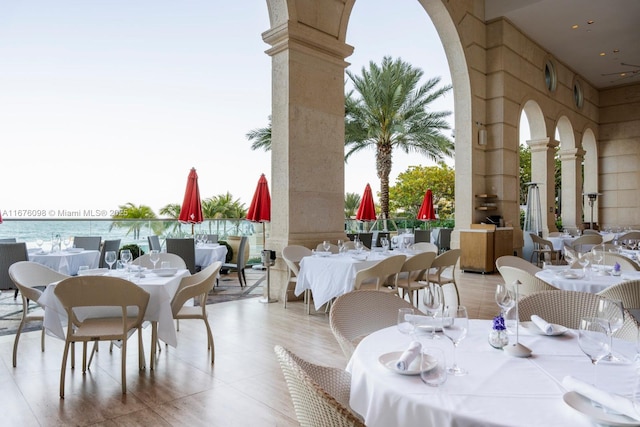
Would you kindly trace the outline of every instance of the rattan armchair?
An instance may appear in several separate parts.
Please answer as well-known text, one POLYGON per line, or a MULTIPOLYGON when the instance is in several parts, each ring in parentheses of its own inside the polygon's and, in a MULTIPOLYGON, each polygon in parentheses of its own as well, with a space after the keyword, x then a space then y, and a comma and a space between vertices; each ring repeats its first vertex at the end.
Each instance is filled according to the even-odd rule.
POLYGON ((411 257, 406 259, 398 275, 397 283, 398 291, 402 290, 401 297, 404 298, 407 293, 409 296, 409 302, 417 307, 419 304, 418 296, 419 290, 426 287, 428 283, 422 280, 425 273, 431 266, 436 256, 436 252, 421 252, 411 257), (415 302, 414 300, 415 293, 415 302))
POLYGON ((386 258, 369 267, 358 271, 355 276, 354 287, 355 290, 373 289, 378 291, 391 292, 397 294, 398 290, 396 286, 397 282, 397 276, 401 269, 406 259, 406 255, 394 255, 386 258))
POLYGON ((524 270, 514 267, 506 266, 502 266, 499 271, 504 280, 507 287, 513 289, 514 284, 517 280, 520 283, 518 289, 519 298, 536 292, 545 291, 554 291, 559 289, 524 270))
POLYGON ((451 249, 438 255, 432 262, 431 267, 426 276, 426 280, 431 283, 436 283, 441 286, 445 297, 445 305, 458 305, 460 302, 460 297, 455 278, 455 268, 461 254, 461 249, 451 249), (444 273, 449 270, 451 271, 451 276, 445 275, 444 273))
MULTIPOLYGON (((284 287, 283 294, 284 308, 287 307, 289 293, 297 283, 297 277, 299 273, 299 262, 306 256, 311 256, 312 252, 309 248, 299 245, 289 245, 282 250, 282 257, 288 269, 288 275, 286 284, 284 287)), ((305 292, 305 303, 309 304, 309 292, 308 288, 305 292)), ((309 305, 308 310, 310 310, 309 305)))
POLYGON ((306 361, 280 345, 276 345, 274 350, 280 365, 292 399, 297 419, 302 427, 346 427, 365 426, 361 419, 349 409, 349 403, 351 378, 349 373, 337 368, 317 365, 306 361))
POLYGON ((412 304, 394 294, 371 290, 362 290, 347 293, 340 296, 333 302, 330 312, 330 327, 346 357, 350 358, 360 340, 372 332, 397 324, 398 308, 415 308, 412 304))

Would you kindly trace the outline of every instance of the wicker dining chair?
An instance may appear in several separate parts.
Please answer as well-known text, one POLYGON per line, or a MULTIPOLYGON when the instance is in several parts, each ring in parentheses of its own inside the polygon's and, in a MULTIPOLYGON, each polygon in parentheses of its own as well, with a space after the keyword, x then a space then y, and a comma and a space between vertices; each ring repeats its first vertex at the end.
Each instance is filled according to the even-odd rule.
POLYGON ((361 290, 349 292, 340 296, 333 302, 330 312, 330 327, 343 352, 347 358, 350 358, 361 339, 373 332, 397 324, 398 308, 415 308, 411 303, 394 294, 372 290, 361 290))
MULTIPOLYGON (((70 277, 41 264, 30 261, 19 261, 10 266, 8 272, 11 279, 17 287, 20 292, 22 299, 22 311, 21 320, 16 332, 13 349, 13 367, 17 367, 17 352, 19 340, 22 332, 27 323, 37 321, 42 322, 44 319, 44 313, 42 309, 30 311, 29 301, 37 303, 45 288, 48 284, 63 280, 70 277)), ((41 351, 45 351, 45 330, 43 325, 41 337, 41 351)))
POLYGON ((302 427, 365 427, 360 417, 350 410, 349 405, 351 378, 349 373, 338 368, 318 365, 308 362, 282 346, 276 345, 274 350, 288 387, 298 421, 302 427))
POLYGON ((369 267, 358 271, 355 276, 354 285, 355 290, 373 289, 380 291, 398 293, 397 285, 397 276, 401 269, 406 259, 406 255, 394 255, 386 258, 369 267))
POLYGON ((436 257, 436 252, 421 252, 411 257, 406 259, 398 275, 397 284, 397 289, 402 291, 401 296, 403 299, 408 294, 410 303, 418 308, 419 302, 418 297, 420 289, 424 289, 429 284, 422 280, 425 273, 431 266, 433 261, 436 257))
POLYGON ((559 289, 526 271, 515 267, 505 266, 501 266, 499 271, 504 281, 508 288, 513 289, 513 284, 517 281, 520 283, 518 289, 519 298, 536 292, 545 291, 554 291, 559 289))
MULTIPOLYGON (((286 284, 284 287, 283 294, 284 308, 286 308, 289 297, 289 294, 297 284, 297 277, 299 273, 299 262, 306 256, 311 256, 312 252, 309 248, 299 245, 288 245, 282 251, 282 257, 288 269, 288 275, 286 284)), ((306 305, 310 303, 310 297, 309 295, 310 291, 306 288, 304 297, 306 305)))

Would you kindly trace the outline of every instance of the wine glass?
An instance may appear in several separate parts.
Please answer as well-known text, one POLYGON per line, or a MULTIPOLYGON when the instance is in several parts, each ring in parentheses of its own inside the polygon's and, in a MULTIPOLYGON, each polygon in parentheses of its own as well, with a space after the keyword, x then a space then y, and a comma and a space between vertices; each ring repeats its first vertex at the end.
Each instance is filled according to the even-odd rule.
POLYGON ((327 240, 324 240, 322 244, 322 246, 325 252, 329 252, 331 247, 331 243, 327 240))
POLYGON ((431 316, 433 320, 431 324, 431 339, 440 339, 436 334, 436 320, 438 315, 442 316, 442 311, 444 303, 444 299, 441 286, 436 283, 430 283, 424 288, 423 301, 426 314, 431 316))
POLYGON ((454 347, 453 354, 453 365, 447 369, 448 373, 455 376, 461 376, 466 375, 468 371, 458 366, 456 359, 456 349, 462 340, 466 337, 468 329, 468 316, 466 307, 458 305, 459 306, 447 306, 444 312, 443 321, 443 332, 452 342, 454 347))
POLYGON ((106 251, 105 254, 105 261, 109 266, 109 270, 111 270, 113 265, 116 261, 116 252, 114 251, 106 251))
POLYGON ((576 254, 573 250, 566 246, 563 248, 564 256, 564 257, 568 265, 571 267, 577 259, 576 254))
POLYGON ((362 252, 363 248, 363 244, 361 240, 357 238, 356 238, 355 242, 354 242, 357 253, 359 254, 362 252))
POLYGON ((62 242, 64 246, 64 249, 67 250, 71 244, 71 238, 67 237, 65 237, 62 242))
POLYGON ((603 275, 606 274, 604 270, 601 265, 601 264, 604 259, 604 246, 599 246, 597 245, 592 248, 591 253, 591 257, 593 261, 593 264, 598 266, 599 267, 598 272, 599 275, 603 275))
POLYGON ((156 265, 160 258, 160 255, 158 250, 151 250, 149 253, 149 260, 153 263, 153 267, 154 271, 156 269, 156 265))
POLYGON ((129 270, 129 264, 131 263, 132 259, 132 254, 130 250, 126 249, 120 251, 120 258, 126 269, 129 270))
POLYGON ((44 244, 44 240, 41 238, 37 238, 36 240, 36 244, 40 250, 41 252, 42 248, 43 244, 44 244))
POLYGON ((600 321, 607 335, 609 344, 609 354, 605 355, 605 360, 612 361, 623 361, 620 357, 612 355, 612 341, 612 335, 620 329, 624 322, 624 310, 622 301, 608 298, 603 298, 598 301, 596 316, 600 321))
POLYGON ((495 300, 497 304, 501 307, 502 313, 503 318, 506 318, 506 314, 515 304, 515 297, 512 290, 508 288, 506 284, 499 283, 496 287, 495 296, 495 300))
POLYGON ((413 334, 415 330, 415 323, 413 319, 414 314, 414 310, 410 308, 398 308, 397 327, 401 333, 409 335, 413 334))
POLYGON ((384 253, 387 253, 389 249, 389 242, 388 238, 384 237, 382 238, 381 239, 381 245, 384 253))
POLYGON ((344 241, 340 239, 338 240, 337 241, 338 250, 339 254, 345 253, 344 252, 344 241))
POLYGON ((596 366, 598 362, 607 356, 610 352, 610 347, 609 340, 606 329, 603 325, 601 319, 594 317, 581 317, 578 333, 578 341, 581 349, 590 359, 593 366, 593 382, 596 386, 596 366))
POLYGON ((589 253, 579 253, 578 256, 578 264, 582 267, 584 276, 588 281, 589 277, 588 273, 588 269, 590 262, 590 257, 589 253))

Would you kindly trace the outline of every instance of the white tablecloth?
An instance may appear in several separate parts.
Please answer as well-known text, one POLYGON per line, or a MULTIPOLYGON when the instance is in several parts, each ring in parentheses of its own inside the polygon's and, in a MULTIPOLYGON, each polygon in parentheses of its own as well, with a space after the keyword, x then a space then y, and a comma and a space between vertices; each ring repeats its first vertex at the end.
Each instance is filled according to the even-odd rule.
MULTIPOLYGON (((443 386, 435 388, 425 385, 418 376, 397 375, 379 363, 378 358, 384 353, 406 350, 411 338, 392 327, 371 334, 358 345, 347 367, 352 376, 350 407, 363 416, 368 427, 410 426, 481 426, 485 427, 496 426, 593 426, 587 418, 564 403, 562 397, 565 391, 561 384, 563 377, 570 375, 589 383, 593 382, 592 364, 579 348, 575 331, 556 337, 526 334, 521 327, 520 341, 534 351, 531 358, 515 358, 491 347, 487 341, 492 322, 481 320, 471 320, 469 333, 456 350, 458 365, 468 370, 468 375, 459 377, 449 376, 443 386)), ((633 365, 615 365, 602 362, 597 368, 598 387, 629 397, 634 387, 635 377, 633 365)), ((439 340, 420 339, 425 345, 443 347, 447 358, 451 361, 452 343, 444 337, 439 340)), ((632 359, 635 354, 633 343, 616 340, 614 350, 621 352, 632 359)))
POLYGON ((98 267, 100 252, 96 250, 87 250, 78 253, 64 250, 58 252, 43 254, 31 251, 29 253, 29 260, 46 266, 63 274, 69 275, 73 276, 77 274, 79 267, 85 265, 92 269, 98 267))
POLYGON ((217 261, 224 263, 227 253, 227 249, 225 245, 213 244, 205 244, 201 245, 197 245, 195 249, 195 261, 196 265, 201 266, 203 269, 207 267, 217 261))
MULTIPOLYGON (((144 319, 148 321, 158 322, 158 336, 161 340, 174 347, 177 345, 177 337, 170 303, 177 289, 182 277, 189 275, 189 270, 178 270, 176 275, 169 277, 160 277, 146 271, 144 278, 132 278, 133 281, 145 290, 151 294, 144 319)), ((44 308, 45 313, 43 322, 45 329, 52 335, 65 340, 65 333, 63 328, 67 326, 67 318, 66 313, 60 302, 54 293, 55 284, 49 284, 38 301, 44 308)))
POLYGON ((620 276, 602 275, 598 275, 596 271, 592 271, 590 278, 573 279, 569 279, 556 274, 558 270, 551 269, 547 270, 542 270, 536 273, 536 277, 560 289, 567 290, 593 293, 597 293, 611 286, 622 282, 626 280, 640 280, 640 272, 626 271, 620 276))
MULTIPOLYGON (((351 253, 326 256, 315 255, 303 258, 300 263, 300 269, 294 295, 300 295, 307 289, 311 290, 316 310, 332 299, 353 290, 356 273, 360 270, 373 265, 386 257, 381 251, 367 252, 368 259, 364 261, 355 259, 351 253)), ((402 253, 398 251, 390 251, 387 255, 394 255, 402 253)), ((414 253, 403 253, 409 257, 414 253)))
POLYGON ((555 251, 563 251, 565 245, 570 246, 571 246, 572 242, 578 237, 566 236, 557 236, 555 237, 546 237, 545 240, 547 240, 551 242, 555 251))

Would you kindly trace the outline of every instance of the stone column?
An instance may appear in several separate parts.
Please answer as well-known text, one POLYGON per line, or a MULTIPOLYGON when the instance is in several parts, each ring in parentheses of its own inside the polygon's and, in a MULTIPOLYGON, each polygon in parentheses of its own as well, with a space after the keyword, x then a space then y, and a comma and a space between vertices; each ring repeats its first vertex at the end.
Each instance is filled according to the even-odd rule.
POLYGON ((561 149, 560 153, 562 177, 561 200, 561 209, 562 223, 564 228, 581 228, 583 211, 582 200, 582 162, 585 152, 580 148, 571 148, 567 149, 561 149))
POLYGON ((544 236, 548 235, 549 231, 558 231, 555 222, 555 150, 559 142, 546 138, 526 141, 531 150, 531 180, 539 185, 540 193, 541 212, 546 220, 542 224, 544 236))
MULTIPOLYGON (((322 32, 295 22, 288 21, 262 34, 263 39, 272 46, 267 52, 272 58, 272 198, 271 233, 268 243, 269 249, 275 250, 279 257, 283 248, 291 243, 312 247, 325 239, 336 240, 344 236, 344 70, 348 64, 344 59, 352 53, 353 48, 322 32)), ((286 279, 286 267, 280 258, 272 272, 272 297, 278 297, 286 279)))

